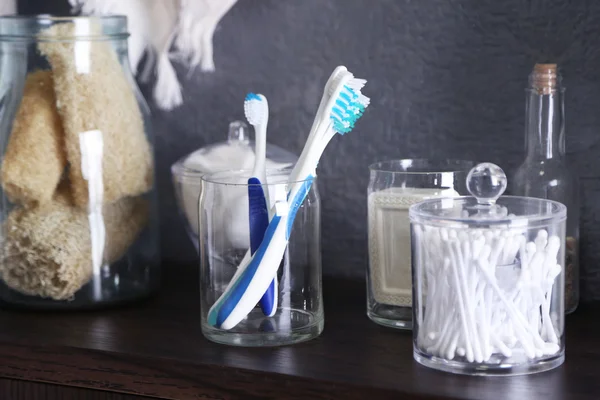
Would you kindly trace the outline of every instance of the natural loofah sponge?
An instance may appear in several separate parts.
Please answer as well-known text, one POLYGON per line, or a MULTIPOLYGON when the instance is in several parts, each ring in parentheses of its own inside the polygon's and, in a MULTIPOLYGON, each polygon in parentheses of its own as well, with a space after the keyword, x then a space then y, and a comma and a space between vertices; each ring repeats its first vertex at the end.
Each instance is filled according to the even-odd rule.
MULTIPOLYGON (((10 213, 4 227, 5 236, 3 254, 0 263, 0 278, 11 288, 27 295, 35 295, 60 300, 69 299, 85 284, 91 279, 93 273, 91 234, 87 213, 71 204, 71 201, 61 190, 52 202, 43 207, 29 209, 19 208, 10 213)), ((103 254, 103 261, 110 263, 119 259, 133 243, 148 221, 148 203, 142 198, 126 198, 112 204, 104 206, 103 214, 106 236, 106 242, 103 254)))
POLYGON ((2 163, 1 170, 2 187, 5 193, 11 201, 26 204, 42 204, 50 201, 60 180, 67 163, 64 148, 64 134, 61 120, 56 110, 56 101, 53 86, 51 71, 37 71, 27 75, 24 87, 23 97, 15 117, 11 134, 2 163))
MULTIPOLYGON (((88 183, 82 175, 80 142, 79 135, 85 131, 98 130, 102 132, 104 151, 103 163, 104 201, 110 203, 127 196, 135 196, 146 192, 153 186, 153 159, 150 146, 145 135, 143 119, 137 102, 132 84, 127 78, 109 41, 93 38, 88 40, 80 39, 65 41, 56 40, 42 41, 38 44, 40 52, 48 58, 53 71, 54 85, 57 101, 58 111, 61 116, 65 132, 65 143, 67 158, 70 164, 69 177, 74 203, 81 208, 88 204, 88 183)), ((92 25, 77 26, 73 23, 61 23, 53 26, 42 32, 39 36, 57 39, 74 38, 78 35, 93 36, 98 34, 99 27, 92 25)))

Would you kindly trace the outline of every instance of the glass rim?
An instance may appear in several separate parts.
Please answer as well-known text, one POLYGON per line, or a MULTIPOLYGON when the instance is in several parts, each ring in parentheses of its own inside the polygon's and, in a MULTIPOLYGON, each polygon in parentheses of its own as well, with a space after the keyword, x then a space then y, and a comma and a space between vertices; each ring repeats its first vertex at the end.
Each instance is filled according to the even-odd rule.
POLYGON ((13 14, 0 16, 0 28, 6 24, 10 24, 16 29, 17 33, 0 33, 0 42, 7 42, 30 41, 34 40, 38 42, 61 42, 84 41, 100 41, 120 39, 127 39, 130 35, 127 29, 127 16, 115 14, 99 15, 63 16, 48 14, 24 15, 13 14), (114 27, 114 33, 105 33, 90 35, 69 35, 65 36, 47 35, 32 32, 26 33, 32 27, 28 24, 34 23, 43 26, 49 27, 55 24, 69 22, 82 21, 84 20, 93 21, 104 26, 108 25, 114 27))
MULTIPOLYGON (((259 184, 237 183, 226 180, 229 179, 235 178, 248 179, 252 177, 252 169, 238 169, 232 170, 218 171, 204 174, 200 178, 203 183, 208 183, 226 186, 246 187, 251 186, 276 186, 284 184, 292 184, 308 182, 317 178, 317 175, 312 176, 312 178, 299 179, 292 181, 287 180, 276 183, 263 183, 259 184)), ((292 171, 292 168, 282 168, 278 169, 266 169, 267 176, 282 176, 289 177, 292 171)))
POLYGON ((427 175, 449 173, 467 172, 477 164, 475 161, 473 161, 462 159, 445 159, 411 158, 407 158, 405 159, 390 159, 376 162, 369 165, 369 170, 373 172, 380 172, 407 175, 427 175), (424 171, 404 171, 392 165, 407 162, 422 164, 430 164, 434 170, 424 171), (448 166, 445 169, 444 165, 448 166))

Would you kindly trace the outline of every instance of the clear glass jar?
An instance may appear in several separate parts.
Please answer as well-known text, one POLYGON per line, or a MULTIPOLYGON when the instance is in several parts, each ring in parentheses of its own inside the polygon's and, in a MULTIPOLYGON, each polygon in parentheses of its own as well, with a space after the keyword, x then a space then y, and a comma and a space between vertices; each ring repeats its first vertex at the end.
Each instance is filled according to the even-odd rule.
MULTIPOLYGON (((183 217, 186 231, 198 251, 198 200, 201 194, 202 176, 211 173, 228 170, 240 170, 250 168, 254 165, 255 155, 254 156, 255 143, 250 139, 248 125, 242 121, 234 121, 229 124, 227 141, 210 144, 185 155, 172 165, 171 170, 175 194, 178 204, 180 213, 183 217)), ((293 168, 297 160, 297 156, 271 143, 266 143, 265 165, 267 169, 276 169, 293 168)))
POLYGON ((511 375, 538 372, 557 367, 564 362, 564 290, 566 207, 558 202, 528 197, 500 196, 506 187, 506 177, 501 169, 492 163, 477 165, 469 174, 467 185, 472 196, 426 200, 411 207, 410 214, 413 243, 413 308, 414 316, 413 339, 415 360, 428 367, 456 373, 479 375, 511 375))
POLYGON ((368 218, 369 264, 367 272, 367 314, 370 319, 381 325, 401 329, 412 329, 412 294, 410 225, 408 211, 410 206, 425 199, 466 195, 465 179, 470 169, 476 163, 469 161, 459 160, 400 159, 374 163, 370 167, 370 180, 368 190, 368 218))
MULTIPOLYGON (((320 227, 320 201, 315 178, 306 197, 298 209, 289 234, 289 240, 277 272, 277 306, 274 316, 266 316, 258 305, 251 304, 250 313, 233 327, 227 328, 210 323, 209 311, 218 302, 232 280, 250 247, 249 219, 248 180, 252 175, 250 170, 220 172, 203 175, 202 180, 203 184, 199 210, 200 232, 199 236, 201 267, 200 291, 201 299, 201 325, 203 334, 210 340, 221 343, 240 346, 276 346, 296 343, 317 337, 323 331, 324 321, 322 291, 320 227)), ((291 170, 267 170, 267 184, 261 185, 273 205, 280 201, 287 202, 288 180, 291 170)))
POLYGON ((0 215, 2 226, 0 265, 0 301, 5 305, 44 309, 79 309, 110 305, 146 296, 158 286, 159 268, 158 220, 154 184, 154 160, 149 110, 132 77, 127 56, 127 19, 122 16, 58 18, 47 16, 27 17, 0 17, 0 85, 4 99, 0 106, 1 180, 0 215))

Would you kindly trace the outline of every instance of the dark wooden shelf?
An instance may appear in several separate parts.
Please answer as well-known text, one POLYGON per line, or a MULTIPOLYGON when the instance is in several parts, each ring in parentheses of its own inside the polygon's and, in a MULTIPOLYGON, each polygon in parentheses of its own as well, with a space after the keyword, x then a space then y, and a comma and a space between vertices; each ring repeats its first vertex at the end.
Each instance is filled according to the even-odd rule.
POLYGON ((294 346, 256 349, 228 347, 211 343, 202 337, 199 324, 198 275, 194 268, 166 267, 162 291, 155 298, 119 309, 89 312, 34 312, 0 311, 0 378, 75 387, 170 399, 330 399, 382 399, 395 398, 418 399, 543 399, 596 400, 600 398, 600 370, 596 361, 600 358, 600 306, 585 306, 567 318, 567 355, 565 365, 555 370, 531 376, 486 378, 460 376, 430 370, 413 362, 411 333, 378 327, 365 316, 365 289, 363 283, 341 280, 326 280, 324 284, 326 321, 324 334, 318 339, 294 346))

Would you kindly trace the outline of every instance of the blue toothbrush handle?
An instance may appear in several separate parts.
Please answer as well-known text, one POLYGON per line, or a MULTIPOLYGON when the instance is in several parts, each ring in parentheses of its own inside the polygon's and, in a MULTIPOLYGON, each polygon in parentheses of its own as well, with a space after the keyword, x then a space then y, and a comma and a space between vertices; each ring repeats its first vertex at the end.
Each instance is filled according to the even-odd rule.
MULTIPOLYGON (((269 219, 265 196, 259 179, 251 177, 248 181, 249 213, 250 237, 250 244, 251 254, 254 254, 259 247, 263 240, 265 232, 269 224, 269 219)), ((268 316, 273 316, 276 306, 276 286, 275 277, 260 300, 259 304, 263 313, 268 316)))
POLYGON ((274 313, 274 309, 277 305, 275 303, 276 299, 275 298, 275 282, 276 276, 268 287, 267 291, 263 295, 259 303, 264 315, 268 316, 272 316, 274 313))

